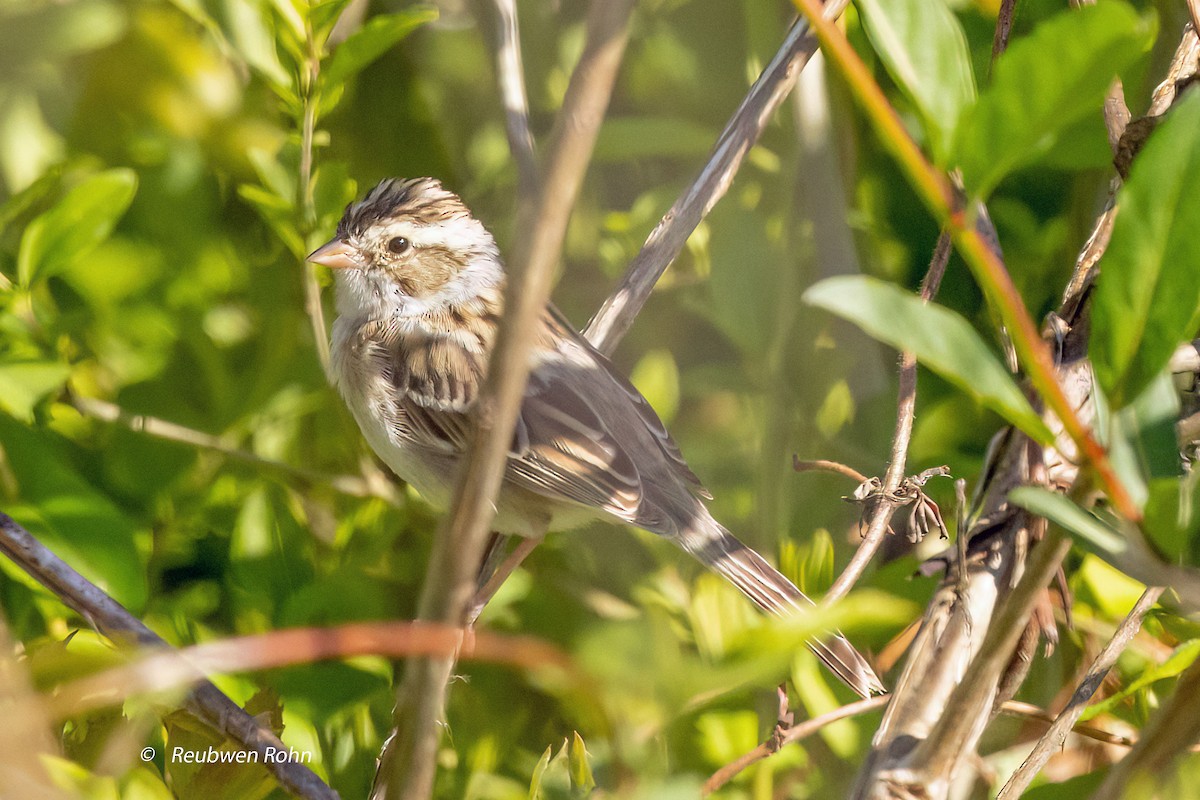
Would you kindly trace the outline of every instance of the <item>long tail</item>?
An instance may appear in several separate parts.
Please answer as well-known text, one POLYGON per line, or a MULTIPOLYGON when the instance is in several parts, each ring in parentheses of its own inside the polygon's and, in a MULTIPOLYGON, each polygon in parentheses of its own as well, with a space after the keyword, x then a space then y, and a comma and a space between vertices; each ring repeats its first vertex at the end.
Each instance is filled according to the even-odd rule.
MULTIPOLYGON (((689 531, 679 538, 680 544, 695 557, 735 586, 764 611, 783 617, 812 605, 812 601, 764 559, 709 517, 702 520, 702 529, 689 531)), ((808 646, 833 673, 864 698, 887 691, 866 660, 841 633, 833 632, 819 641, 809 641, 808 646)))

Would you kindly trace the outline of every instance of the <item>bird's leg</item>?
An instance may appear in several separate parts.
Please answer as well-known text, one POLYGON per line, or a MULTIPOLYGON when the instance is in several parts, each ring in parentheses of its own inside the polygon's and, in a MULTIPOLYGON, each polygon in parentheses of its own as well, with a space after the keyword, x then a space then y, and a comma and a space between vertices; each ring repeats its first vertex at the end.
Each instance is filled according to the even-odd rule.
MULTIPOLYGON (((542 540, 543 536, 526 538, 522 537, 516 548, 486 578, 481 570, 480 584, 468 609, 466 624, 472 627, 484 608, 507 578, 513 573, 542 540)), ((495 556, 495 552, 503 553, 505 547, 496 545, 494 540, 484 566, 489 566, 488 562, 499 559, 495 556)), ((508 537, 502 537, 506 545, 508 537)))
POLYGON ((492 532, 477 575, 476 593, 481 592, 491 576, 499 567, 506 553, 509 536, 498 532, 492 532))

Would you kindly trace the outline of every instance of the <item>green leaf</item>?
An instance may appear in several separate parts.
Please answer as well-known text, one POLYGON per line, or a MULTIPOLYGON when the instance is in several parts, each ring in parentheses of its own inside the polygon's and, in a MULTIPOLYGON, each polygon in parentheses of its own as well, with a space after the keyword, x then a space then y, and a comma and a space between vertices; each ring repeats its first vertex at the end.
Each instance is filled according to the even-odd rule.
POLYGON ((1200 259, 1200 206, 1196 189, 1200 184, 1200 93, 1192 91, 1177 104, 1134 161, 1129 179, 1121 191, 1111 241, 1102 261, 1093 306, 1093 332, 1089 351, 1101 385, 1117 407, 1140 393, 1165 366, 1177 345, 1193 336, 1200 322, 1200 281, 1196 278, 1200 259))
POLYGON ((1128 545, 1122 534, 1094 515, 1080 507, 1067 497, 1040 487, 1026 486, 1015 489, 1009 493, 1009 501, 1058 525, 1067 531, 1085 540, 1104 556, 1120 555, 1128 550, 1128 545))
POLYGON ((835 550, 832 537, 825 528, 817 528, 807 542, 799 543, 791 539, 784 540, 781 545, 780 569, 797 587, 810 596, 815 597, 822 595, 832 583, 835 560, 835 550))
POLYGON ((135 612, 144 605, 148 592, 144 560, 136 545, 135 538, 139 526, 125 515, 110 499, 86 482, 57 451, 60 441, 28 428, 5 415, 0 414, 0 440, 16 483, 20 503, 5 510, 63 560, 135 612))
POLYGON ((13 361, 0 364, 0 407, 24 422, 32 421, 34 408, 40 400, 61 388, 70 373, 70 367, 64 363, 45 361, 13 361))
POLYGON ((1080 721, 1084 722, 1113 709, 1128 697, 1157 681, 1179 675, 1200 657, 1200 640, 1192 640, 1179 645, 1168 659, 1160 664, 1153 664, 1139 674, 1137 678, 1116 693, 1088 707, 1080 717, 1080 721))
POLYGON ((992 80, 971 112, 966 114, 959 128, 954 153, 971 195, 984 199, 1005 176, 1049 151, 1064 132, 1101 106, 1112 79, 1137 59, 1152 43, 1155 26, 1123 2, 1115 1, 1064 11, 1038 26, 1030 35, 1016 41, 996 62, 992 80))
POLYGON ((539 800, 543 797, 542 784, 543 779, 552 759, 553 751, 553 746, 548 746, 537 763, 532 773, 529 794, 529 800, 539 800))
POLYGON ((933 150, 940 162, 944 163, 962 113, 976 101, 976 87, 965 35, 956 18, 943 0, 858 0, 856 6, 860 10, 867 35, 892 76, 918 108, 930 135, 933 150))
POLYGON ((326 0, 310 5, 307 11, 308 20, 315 31, 323 33, 328 29, 332 29, 351 0, 326 0))
POLYGON ((578 732, 574 732, 569 746, 568 757, 568 763, 569 773, 572 789, 581 794, 589 793, 596 785, 594 777, 590 766, 584 741, 578 732))
POLYGON ((321 76, 326 84, 338 84, 352 77, 382 55, 395 44, 422 25, 437 19, 438 13, 435 8, 416 6, 397 13, 376 16, 338 46, 321 76))
POLYGON ((59 272, 87 255, 110 235, 117 222, 129 206, 136 191, 137 181, 135 173, 127 169, 115 169, 93 175, 68 192, 56 205, 32 221, 22 236, 18 256, 18 279, 22 286, 28 286, 36 280, 59 272))
POLYGON ((0 231, 1 231, 50 195, 61 179, 62 165, 48 168, 39 178, 16 194, 6 199, 0 206, 0 231))
POLYGON ((1149 483, 1149 498, 1145 506, 1145 518, 1142 528, 1147 538, 1168 562, 1175 563, 1195 563, 1193 554, 1194 544, 1200 536, 1200 519, 1192 511, 1196 501, 1194 480, 1175 478, 1159 478, 1149 483))
POLYGON ((839 276, 820 281, 805 292, 804 301, 853 322, 873 337, 898 349, 911 351, 925 365, 966 392, 1037 440, 1046 443, 1052 441, 1052 435, 1006 370, 973 328, 963 317, 939 305, 925 303, 894 285, 867 276, 839 276))

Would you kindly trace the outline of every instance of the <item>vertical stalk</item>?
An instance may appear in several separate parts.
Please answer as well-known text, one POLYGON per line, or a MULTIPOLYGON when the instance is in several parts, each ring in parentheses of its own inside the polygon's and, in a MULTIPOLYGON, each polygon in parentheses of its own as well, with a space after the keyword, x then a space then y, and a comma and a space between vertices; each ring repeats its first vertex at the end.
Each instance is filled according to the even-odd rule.
MULTIPOLYGON (((320 72, 320 49, 311 22, 305 15, 305 39, 306 57, 301 76, 302 106, 299 124, 301 135, 299 174, 296 203, 297 227, 305 247, 312 246, 311 238, 316 226, 316 216, 312 185, 313 163, 313 145, 318 103, 317 85, 320 72)), ((320 290, 316 277, 316 265, 305 264, 303 270, 305 309, 311 325, 318 356, 323 370, 327 375, 330 363, 330 349, 320 290)))

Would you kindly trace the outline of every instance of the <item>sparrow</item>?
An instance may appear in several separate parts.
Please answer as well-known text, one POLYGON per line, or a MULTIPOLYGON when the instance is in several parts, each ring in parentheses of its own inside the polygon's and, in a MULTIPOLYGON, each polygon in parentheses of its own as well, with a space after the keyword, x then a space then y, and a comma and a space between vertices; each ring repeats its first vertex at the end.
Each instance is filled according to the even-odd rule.
MULTIPOLYGON (((332 329, 330 376, 372 449, 398 477, 412 485, 434 506, 444 510, 450 502, 458 465, 468 445, 473 413, 503 311, 505 269, 494 238, 457 196, 433 178, 385 179, 345 211, 333 239, 309 255, 308 260, 334 270, 337 317, 332 329)), ((540 315, 538 337, 530 355, 531 369, 492 526, 498 534, 537 541, 549 530, 566 530, 600 516, 665 536, 734 585, 763 610, 781 616, 801 610, 812 602, 761 556, 734 537, 710 513, 704 501, 711 498, 648 402, 552 305, 540 315)), ((808 645, 836 675, 863 697, 885 690, 868 663, 840 633, 833 633, 808 645)))

